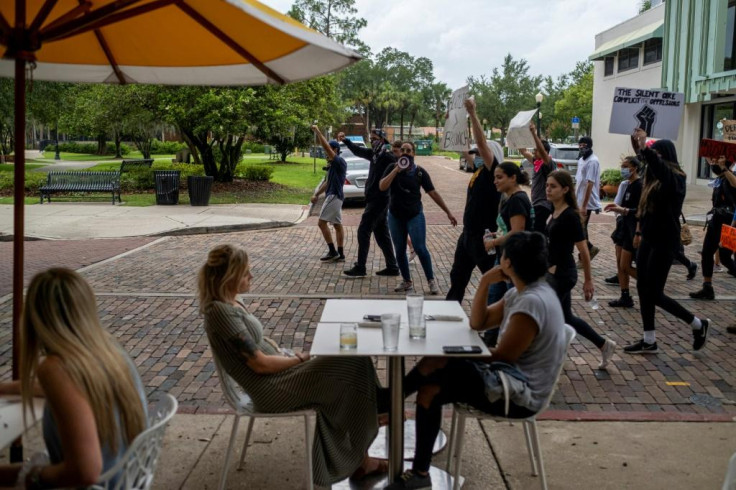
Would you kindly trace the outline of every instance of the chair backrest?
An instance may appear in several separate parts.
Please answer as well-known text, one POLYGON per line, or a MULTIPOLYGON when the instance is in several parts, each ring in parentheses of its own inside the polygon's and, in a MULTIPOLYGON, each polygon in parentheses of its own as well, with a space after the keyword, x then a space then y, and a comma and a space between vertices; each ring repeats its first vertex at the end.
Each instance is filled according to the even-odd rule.
POLYGON ((175 397, 166 393, 163 397, 149 413, 148 428, 137 436, 118 463, 102 475, 96 484, 87 488, 94 490, 145 490, 149 489, 153 481, 166 427, 177 411, 178 403, 175 397))
POLYGON ((238 413, 246 412, 251 413, 255 411, 255 409, 251 398, 235 380, 225 372, 213 350, 213 358, 225 399, 230 406, 238 413))
POLYGON ((727 472, 722 488, 722 490, 736 490, 736 452, 731 457, 729 462, 729 466, 727 472))
POLYGON ((555 376, 555 381, 553 387, 548 396, 545 400, 543 406, 537 413, 541 413, 548 408, 549 404, 550 404, 556 388, 567 357, 567 352, 569 349, 569 347, 576 334, 574 328, 567 324, 565 324, 565 336, 566 344, 565 355, 562 361, 558 367, 555 376))

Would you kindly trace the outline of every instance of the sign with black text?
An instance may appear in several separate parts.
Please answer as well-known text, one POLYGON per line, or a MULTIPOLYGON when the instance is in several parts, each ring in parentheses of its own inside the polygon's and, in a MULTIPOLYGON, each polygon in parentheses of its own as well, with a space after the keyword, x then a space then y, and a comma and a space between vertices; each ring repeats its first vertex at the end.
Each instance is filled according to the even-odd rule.
POLYGON ((617 87, 614 92, 613 104, 609 129, 610 133, 631 135, 636 128, 642 128, 651 138, 676 140, 684 107, 684 94, 659 90, 640 89, 617 87))
POLYGON ((465 86, 453 92, 448 107, 448 116, 445 122, 444 132, 441 146, 443 150, 458 151, 469 150, 470 138, 468 123, 468 114, 463 102, 468 98, 469 88, 465 86))

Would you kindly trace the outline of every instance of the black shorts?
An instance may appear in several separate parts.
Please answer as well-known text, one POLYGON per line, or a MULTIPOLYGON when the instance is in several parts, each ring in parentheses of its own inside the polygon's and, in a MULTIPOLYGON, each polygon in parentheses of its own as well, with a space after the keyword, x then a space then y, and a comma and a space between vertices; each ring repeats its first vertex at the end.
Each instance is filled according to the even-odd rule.
POLYGON ((615 245, 619 246, 624 250, 630 252, 634 252, 633 241, 635 229, 622 218, 618 218, 615 230, 612 234, 611 237, 615 245))

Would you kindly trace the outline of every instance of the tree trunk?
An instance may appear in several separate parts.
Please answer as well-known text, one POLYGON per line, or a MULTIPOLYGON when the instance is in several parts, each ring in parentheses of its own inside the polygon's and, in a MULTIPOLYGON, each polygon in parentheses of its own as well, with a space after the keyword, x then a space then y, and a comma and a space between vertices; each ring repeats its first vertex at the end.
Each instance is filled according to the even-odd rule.
POLYGON ((184 131, 180 127, 179 130, 182 139, 188 148, 193 160, 193 164, 202 164, 202 162, 197 148, 190 139, 184 131))
POLYGON ((97 155, 105 155, 106 153, 106 135, 104 134, 98 134, 97 139, 97 144, 98 146, 97 151, 97 155))
MULTIPOLYGON (((207 132, 196 134, 188 130, 182 129, 182 135, 185 135, 186 137, 200 154, 206 175, 214 177, 218 181, 220 180, 219 171, 217 167, 211 145, 207 141, 207 132)), ((196 154, 194 151, 192 154, 196 154)))
POLYGON ((122 138, 120 133, 119 132, 115 132, 114 137, 115 150, 115 154, 114 158, 118 159, 122 158, 121 149, 121 140, 122 138))
POLYGON ((414 121, 416 116, 416 112, 412 112, 410 121, 409 130, 409 138, 411 139, 412 132, 413 128, 414 121))
POLYGON ((235 170, 242 156, 242 146, 246 136, 242 134, 237 136, 230 135, 223 141, 219 139, 218 144, 220 152, 219 178, 215 179, 221 182, 232 182, 235 170))
POLYGON ((404 108, 400 109, 400 141, 404 141, 404 108))

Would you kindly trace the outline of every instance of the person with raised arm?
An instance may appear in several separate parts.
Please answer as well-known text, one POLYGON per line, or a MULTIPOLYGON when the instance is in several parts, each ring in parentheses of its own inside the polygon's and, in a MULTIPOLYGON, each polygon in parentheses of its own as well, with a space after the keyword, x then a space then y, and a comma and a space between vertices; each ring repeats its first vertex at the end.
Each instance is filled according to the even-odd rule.
POLYGON ((552 204, 548 201, 545 189, 548 175, 556 169, 556 164, 549 154, 551 148, 549 143, 538 136, 535 124, 531 122, 529 129, 535 142, 534 154, 530 153, 526 148, 520 148, 519 151, 525 157, 527 161, 533 164, 533 172, 531 186, 531 199, 535 215, 534 231, 546 233, 546 225, 552 210, 552 204))

